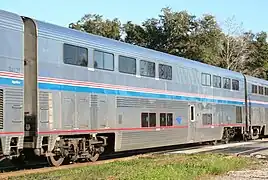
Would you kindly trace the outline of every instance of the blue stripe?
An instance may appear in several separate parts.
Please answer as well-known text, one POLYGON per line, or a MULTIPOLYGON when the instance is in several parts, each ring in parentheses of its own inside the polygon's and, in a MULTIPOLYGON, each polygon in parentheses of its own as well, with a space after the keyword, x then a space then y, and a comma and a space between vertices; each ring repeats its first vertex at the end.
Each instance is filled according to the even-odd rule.
POLYGON ((23 86, 23 80, 16 79, 6 78, 0 77, 0 84, 2 85, 17 86, 23 86))
MULTIPOLYGON (((38 82, 39 89, 48 90, 68 91, 75 92, 80 92, 91 93, 102 94, 117 95, 124 96, 139 97, 152 98, 167 99, 174 100, 191 101, 204 102, 221 104, 236 105, 244 105, 244 102, 228 100, 222 100, 205 98, 195 97, 180 96, 176 95, 158 94, 143 92, 136 92, 124 90, 114 90, 101 88, 85 87, 75 86, 71 85, 53 84, 40 82, 39 84, 38 82)), ((23 86, 23 82, 24 81, 20 80, 5 78, 0 78, 0 84, 2 84, 14 86, 23 86)))

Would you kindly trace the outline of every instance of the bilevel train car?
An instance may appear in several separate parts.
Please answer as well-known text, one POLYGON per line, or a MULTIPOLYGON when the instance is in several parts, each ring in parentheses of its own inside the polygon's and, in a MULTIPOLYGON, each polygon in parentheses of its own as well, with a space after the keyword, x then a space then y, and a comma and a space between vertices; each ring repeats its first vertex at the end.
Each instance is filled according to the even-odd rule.
POLYGON ((35 20, 31 18, 0 10, 0 154, 0 158, 18 158, 32 153, 36 156, 46 157, 52 166, 60 166, 65 160, 74 161, 84 159, 95 162, 101 154, 124 151, 198 142, 213 142, 218 140, 226 143, 234 138, 254 139, 267 134, 268 112, 267 106, 268 100, 268 82, 242 74, 175 56, 136 46, 106 38, 35 20))

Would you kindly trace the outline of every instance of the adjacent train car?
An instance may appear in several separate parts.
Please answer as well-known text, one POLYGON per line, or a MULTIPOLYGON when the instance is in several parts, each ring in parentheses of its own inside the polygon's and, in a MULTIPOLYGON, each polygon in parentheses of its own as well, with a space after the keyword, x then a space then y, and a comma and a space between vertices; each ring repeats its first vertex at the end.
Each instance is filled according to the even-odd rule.
POLYGON ((247 81, 247 96, 246 100, 248 101, 248 117, 249 129, 251 130, 253 138, 258 138, 260 134, 265 135, 267 135, 268 133, 267 127, 268 123, 268 81, 253 77, 249 76, 246 76, 247 81))
POLYGON ((75 161, 81 158, 92 161, 96 161, 101 153, 106 153, 189 143, 221 140, 227 142, 238 135, 244 138, 257 138, 261 134, 267 134, 266 126, 268 121, 266 114, 266 105, 268 101, 265 86, 268 87, 268 82, 235 72, 179 57, 102 37, 43 22, 4 11, 0 11, 0 40, 1 44, 0 53, 1 62, 5 64, 0 66, 0 121, 1 151, 2 157, 27 155, 33 151, 38 156, 46 156, 51 165, 57 166, 62 164, 64 160, 75 161), (255 93, 255 85, 265 89, 259 91, 263 94, 255 93))
POLYGON ((20 16, 15 14, 4 11, 0 11, 0 79, 0 140, 0 160, 6 156, 13 155, 18 155, 19 151, 23 149, 24 131, 23 98, 23 66, 24 52, 23 48, 24 36, 24 30, 23 21, 20 16))

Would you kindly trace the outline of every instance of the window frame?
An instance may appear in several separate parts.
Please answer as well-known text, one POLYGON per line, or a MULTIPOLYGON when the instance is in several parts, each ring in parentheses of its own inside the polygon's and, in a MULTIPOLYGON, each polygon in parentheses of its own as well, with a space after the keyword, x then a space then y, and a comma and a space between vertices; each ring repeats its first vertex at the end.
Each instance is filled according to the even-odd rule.
POLYGON ((232 79, 232 90, 236 91, 240 91, 240 81, 236 79, 232 79), (239 89, 234 89, 233 82, 238 82, 238 85, 237 83, 238 86, 237 85, 238 88, 239 89))
POLYGON ((140 70, 140 76, 154 78, 156 77, 156 63, 152 61, 145 60, 141 59, 140 62, 140 68, 139 66, 140 70), (152 76, 144 74, 143 75, 141 69, 142 65, 141 67, 142 62, 150 63, 154 64, 154 75, 152 76))
POLYGON ((170 127, 174 125, 174 121, 173 123, 174 119, 174 117, 173 113, 166 113, 163 112, 159 113, 159 121, 160 127, 170 127), (164 115, 165 124, 163 125, 161 125, 161 115, 164 115), (172 118, 171 125, 168 124, 169 120, 168 122, 168 117, 171 117, 172 118))
POLYGON ((264 87, 262 86, 258 86, 258 94, 260 95, 264 95, 264 87), (262 90, 262 94, 261 92, 262 90))
POLYGON ((222 80, 221 76, 215 75, 214 74, 212 79, 213 79, 212 85, 213 83, 213 87, 217 88, 221 88, 222 86, 222 80), (218 85, 218 80, 221 80, 219 82, 220 82, 219 86, 216 86, 215 85, 215 79, 217 84, 218 85))
POLYGON ((231 78, 225 77, 221 78, 223 79, 222 83, 223 81, 222 85, 223 89, 231 90, 231 78), (227 89, 225 86, 225 80, 228 80, 229 81, 229 85, 227 89))
MULTIPOLYGON (((168 65, 163 63, 159 63, 158 66, 158 78, 164 80, 172 80, 173 78, 173 69, 172 65, 168 65), (169 66, 171 70, 171 75, 169 79, 167 75, 167 78, 161 77, 160 74, 160 66, 166 67, 165 68, 165 70, 168 69, 169 66)), ((167 71, 164 72, 167 73, 167 71)))
POLYGON ((63 63, 67 65, 82 67, 88 67, 89 63, 88 48, 80 46, 67 43, 63 43, 63 63), (77 59, 75 59, 77 63, 78 56, 79 58, 78 53, 79 51, 77 50, 83 49, 81 50, 86 50, 86 65, 84 66, 78 64, 70 63, 69 63, 65 61, 66 57, 65 59, 66 46, 72 47, 75 48, 76 51, 74 52, 76 52, 75 57, 77 59))
POLYGON ((115 57, 114 53, 106 52, 108 51, 103 51, 98 49, 94 49, 93 52, 93 64, 94 62, 93 66, 95 70, 96 69, 108 71, 114 71, 115 69, 115 57), (112 55, 113 59, 113 69, 108 69, 104 68, 104 61, 105 63, 104 55, 107 54, 112 55), (95 52, 97 52, 102 53, 103 63, 103 68, 101 68, 95 67, 95 52))
POLYGON ((267 96, 268 96, 268 87, 264 87, 264 95, 267 96))
POLYGON ((190 105, 190 121, 193 122, 195 121, 195 106, 194 105, 190 105))
POLYGON ((141 122, 141 127, 144 128, 156 127, 157 123, 157 116, 156 118, 157 114, 153 112, 141 112, 140 116, 141 120, 140 118, 141 122), (146 118, 147 116, 148 120, 147 126, 143 126, 143 115, 147 115, 146 118), (155 119, 154 117, 154 126, 151 126, 151 115, 154 115, 155 119))
POLYGON ((118 72, 126 74, 135 75, 137 74, 137 59, 136 58, 123 55, 118 55, 118 72), (120 57, 121 57, 134 60, 135 62, 135 73, 128 72, 126 71, 122 71, 120 68, 120 57))
POLYGON ((201 84, 204 86, 211 87, 212 82, 211 78, 211 74, 207 73, 203 73, 202 71, 201 76, 201 84), (205 82, 207 83, 207 76, 209 76, 210 83, 209 84, 204 84, 203 82, 203 78, 204 74, 206 78, 205 77, 206 81, 205 82))
POLYGON ((254 94, 258 94, 258 86, 254 84, 252 84, 251 87, 251 93, 254 94), (254 87, 255 87, 255 88, 254 89, 254 87), (256 90, 256 91, 255 92, 255 90, 256 90))
POLYGON ((160 127, 163 127, 167 125, 167 118, 166 113, 159 113, 160 127), (165 125, 161 125, 161 118, 162 116, 160 115, 164 115, 164 117, 165 125))

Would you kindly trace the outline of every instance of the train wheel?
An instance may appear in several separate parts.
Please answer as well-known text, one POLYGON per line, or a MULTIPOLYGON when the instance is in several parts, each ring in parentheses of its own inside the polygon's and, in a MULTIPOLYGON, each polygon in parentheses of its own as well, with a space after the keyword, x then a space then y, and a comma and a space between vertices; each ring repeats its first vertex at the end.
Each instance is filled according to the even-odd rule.
POLYGON ((225 129, 224 132, 223 136, 222 141, 224 144, 228 144, 230 141, 230 136, 229 129, 225 129))
POLYGON ((95 154, 88 158, 88 161, 95 162, 99 159, 100 154, 99 153, 95 153, 95 154))
POLYGON ((210 143, 213 145, 217 145, 218 141, 216 140, 215 140, 210 143))
POLYGON ((60 156, 56 156, 50 155, 51 156, 47 156, 47 159, 50 165, 53 166, 59 166, 63 164, 61 163, 63 163, 65 158, 60 156))

